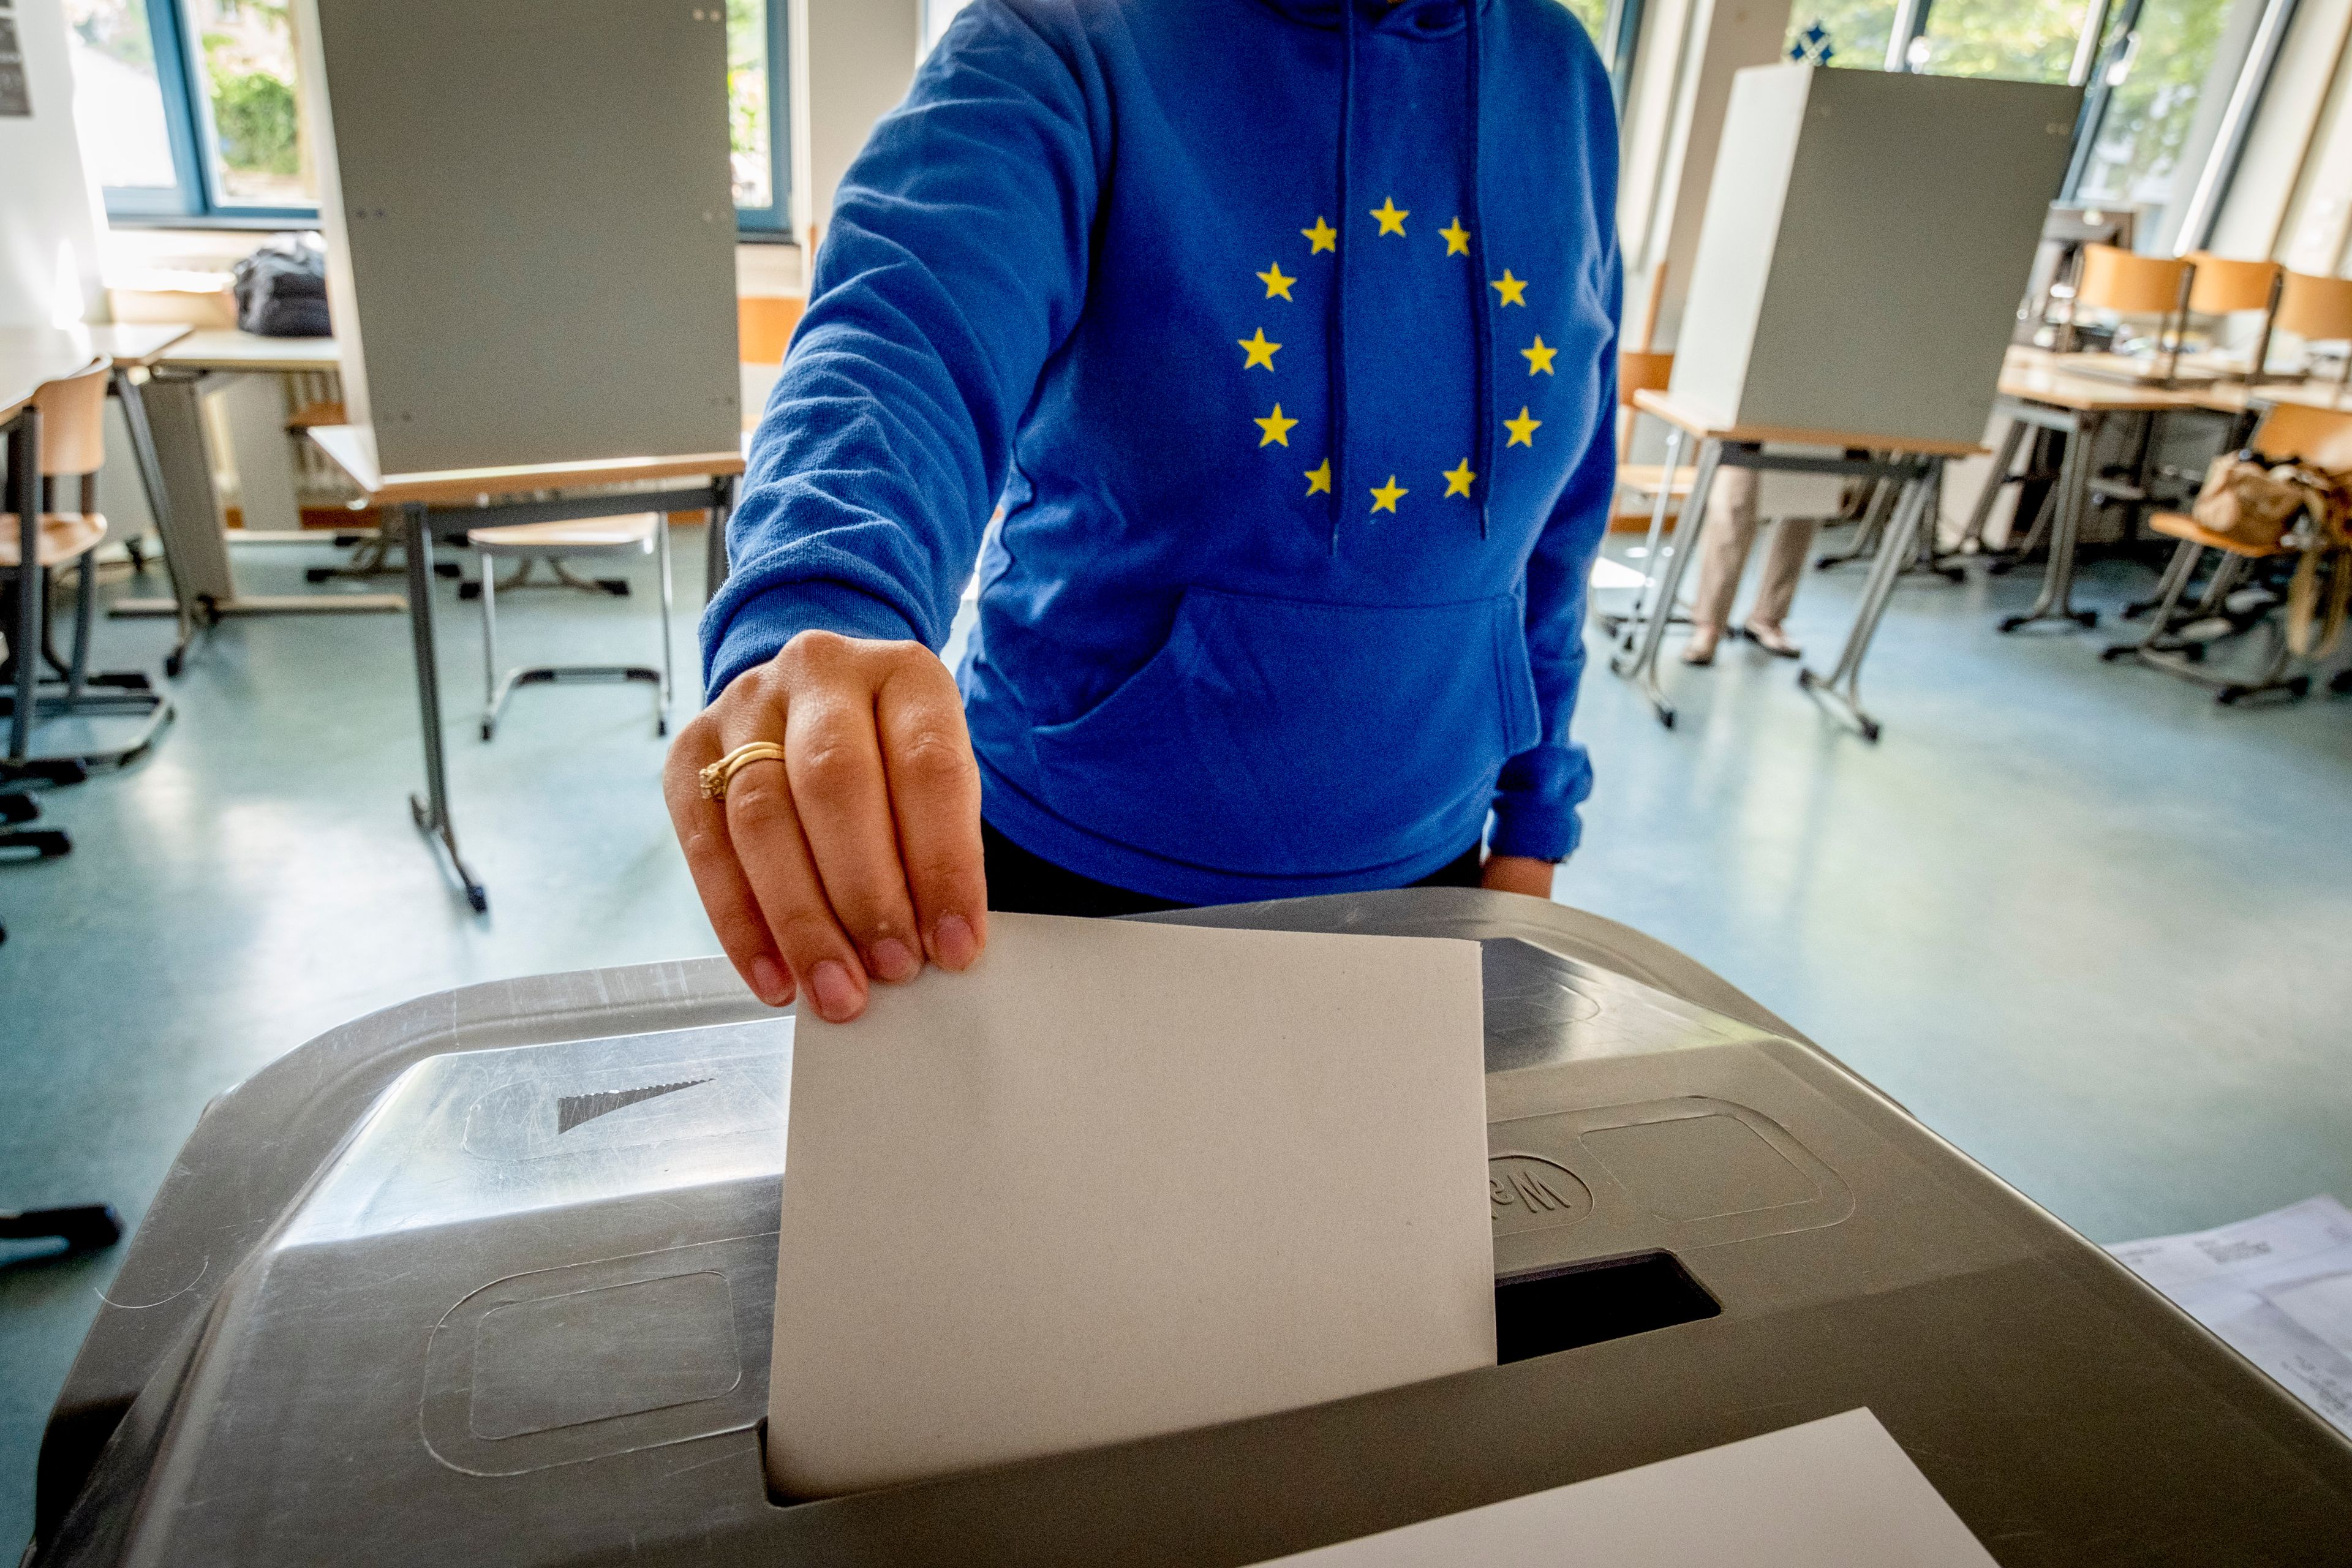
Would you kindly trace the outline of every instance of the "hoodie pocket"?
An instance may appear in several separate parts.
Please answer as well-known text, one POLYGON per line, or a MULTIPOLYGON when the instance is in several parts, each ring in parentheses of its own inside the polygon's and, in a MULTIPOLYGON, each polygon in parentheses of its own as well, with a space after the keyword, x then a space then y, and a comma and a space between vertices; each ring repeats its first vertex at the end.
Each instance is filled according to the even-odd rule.
POLYGON ((1164 646, 1101 703, 1073 721, 1038 728, 1034 742, 1049 806, 1075 826, 1156 855, 1212 868, 1269 874, 1340 875, 1460 845, 1447 841, 1479 824, 1501 763, 1538 740, 1535 699, 1517 599, 1510 595, 1430 606, 1368 607, 1269 599, 1195 588, 1185 593, 1164 646))

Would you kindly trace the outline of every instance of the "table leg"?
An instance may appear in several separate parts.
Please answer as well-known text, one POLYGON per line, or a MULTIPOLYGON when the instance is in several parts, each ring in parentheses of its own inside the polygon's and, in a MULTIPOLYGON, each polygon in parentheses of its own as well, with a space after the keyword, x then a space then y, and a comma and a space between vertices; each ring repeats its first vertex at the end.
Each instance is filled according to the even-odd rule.
POLYGON ((2026 613, 2002 618, 1998 629, 2005 633, 2043 620, 2063 621, 2086 627, 2096 626, 2098 612, 2074 609, 2071 604, 2071 590, 2079 536, 2089 504, 2095 447, 2104 416, 2086 410, 2074 416, 2058 483, 2049 548, 2049 559, 2042 589, 2033 606, 2026 613))
POLYGON ((121 406, 142 488, 160 539, 163 541, 163 564, 173 584, 177 641, 163 661, 166 676, 178 677, 196 628, 189 595, 181 587, 168 493, 147 412, 143 391, 130 367, 117 366, 112 375, 112 388, 121 406))
POLYGON ((723 585, 730 573, 726 539, 727 526, 734 500, 735 480, 730 477, 719 486, 707 526, 705 559, 706 574, 706 605, 723 585))
POLYGON ((1881 726, 1859 704, 1859 673, 1878 625, 1911 552, 1923 518, 1931 513, 1942 459, 1927 459, 1899 485, 1900 496, 1867 577, 1854 621, 1837 664, 1827 677, 1818 676, 1809 668, 1799 670, 1799 686, 1844 711, 1866 741, 1876 742, 1881 726))
POLYGON ((1867 555, 1874 556, 1874 545, 1885 537, 1885 530, 1900 499, 1902 487, 1899 482, 1881 481, 1874 484, 1872 495, 1850 547, 1843 552, 1823 553, 1813 563, 1815 570, 1828 570, 1867 555))
POLYGON ((426 797, 410 796, 411 813, 418 827, 436 843, 466 893, 468 903, 477 913, 488 912, 487 891, 462 858, 450 814, 446 776, 433 602, 433 540, 428 509, 424 504, 411 503, 400 507, 426 773, 426 797))
POLYGON ((2017 452, 2031 426, 2023 420, 2011 418, 1999 446, 1986 481, 1973 508, 1963 533, 1949 554, 1954 557, 1981 552, 1991 511, 2002 489, 2010 483, 2017 452))
POLYGON ((1639 636, 1653 590, 1663 563, 1660 549, 1671 500, 1673 478, 1677 469, 1688 437, 1679 426, 1670 426, 1662 477, 1654 499, 1653 510, 1645 542, 1643 576, 1632 609, 1611 628, 1619 640, 1621 653, 1631 653, 1639 636))
POLYGON ((37 464, 39 410, 28 403, 11 424, 7 436, 8 507, 17 517, 19 552, 9 642, 17 678, 10 722, 7 762, 20 767, 28 758, 37 702, 40 663, 40 572, 37 563, 41 500, 37 464))
MULTIPOLYGON (((1622 650, 1612 661, 1612 668, 1622 677, 1636 679, 1663 727, 1673 728, 1676 711, 1665 697, 1659 678, 1660 649, 1666 626, 1672 619, 1682 577, 1689 561, 1702 545, 1706 523, 1706 504, 1720 461, 1722 444, 1715 439, 1702 442, 1692 489, 1679 511, 1670 544, 1662 546, 1651 558, 1658 584, 1631 657, 1622 650)), ((1634 634, 1628 626, 1629 645, 1634 634)))

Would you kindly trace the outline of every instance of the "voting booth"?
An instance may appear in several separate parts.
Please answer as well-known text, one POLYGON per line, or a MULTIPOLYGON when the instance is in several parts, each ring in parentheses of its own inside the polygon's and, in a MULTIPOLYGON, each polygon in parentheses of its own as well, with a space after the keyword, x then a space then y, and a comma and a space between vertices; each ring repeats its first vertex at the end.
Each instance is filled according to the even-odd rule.
MULTIPOLYGON (((2316 1563, 2352 1540, 2352 1446, 2123 1268, 1960 1154, 1786 1024, 1685 958, 1619 925, 1544 902, 1470 889, 1420 889, 1180 913, 1173 923, 1453 937, 1480 943, 1497 1364, 1307 1408, 804 1502, 772 1493, 762 1468, 777 1252, 793 1021, 758 1006, 719 959, 498 983, 432 996, 362 1019, 292 1052, 209 1107, 133 1241, 47 1427, 34 1563, 889 1563, 1248 1564, 1866 1409, 2000 1563, 2316 1563)), ((929 1183, 955 1184, 958 1170, 915 1146, 897 1153, 929 1183)), ((1303 1169, 1295 1181, 1345 1194, 1349 1170, 1303 1169)))

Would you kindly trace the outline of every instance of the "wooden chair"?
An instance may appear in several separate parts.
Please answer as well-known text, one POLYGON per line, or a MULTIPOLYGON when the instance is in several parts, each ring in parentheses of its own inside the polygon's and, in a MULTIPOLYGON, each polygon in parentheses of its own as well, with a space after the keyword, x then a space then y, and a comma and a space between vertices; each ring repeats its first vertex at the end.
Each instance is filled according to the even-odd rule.
POLYGON ((1651 521, 1660 483, 1667 484, 1669 500, 1677 502, 1688 496, 1695 475, 1694 466, 1678 467, 1672 477, 1664 476, 1663 465, 1632 465, 1628 463, 1639 412, 1634 406, 1635 395, 1642 390, 1664 391, 1670 384, 1675 357, 1671 353, 1652 352, 1668 276, 1668 263, 1661 258, 1650 270, 1641 324, 1631 347, 1620 353, 1618 369, 1619 436, 1617 456, 1617 486, 1612 507, 1612 526, 1621 522, 1646 525, 1651 521))
POLYGON ((2153 315, 2158 318, 2158 349, 2168 354, 2168 379, 2175 369, 2198 269, 2192 259, 2145 257, 2113 246, 2093 244, 2084 247, 2064 334, 2070 341, 2080 312, 2086 309, 2123 317, 2153 315))
POLYGON ((780 364, 803 312, 806 301, 802 296, 743 296, 739 298, 739 362, 747 364, 780 364))
POLYGON ((2275 319, 2275 327, 2310 342, 2340 342, 2347 344, 2337 384, 2352 384, 2352 279, 2316 276, 2287 271, 2275 319))
MULTIPOLYGON (((2274 628, 2275 645, 2261 673, 2251 679, 2215 675, 2200 668, 2209 640, 2178 635, 2182 628, 2223 616, 2229 597, 2253 563, 2299 553, 2291 539, 2271 547, 2258 547, 2212 532, 2184 513, 2160 512, 2148 519, 2152 531, 2179 542, 2159 584, 2159 596, 2147 635, 2137 643, 2113 645, 2101 653, 2105 660, 2130 658, 2180 678, 2217 689, 2217 700, 2227 706, 2250 697, 2281 690, 2296 699, 2308 693, 2312 679, 2308 672, 2287 673, 2295 658, 2283 628, 2274 628), (2179 606, 2208 549, 2221 555, 2195 606, 2183 616, 2179 606)), ((2352 413, 2281 403, 2266 415, 2252 441, 2253 449, 2271 458, 2296 458, 2334 474, 2352 476, 2352 413)))
POLYGON ((2284 284, 2285 269, 2276 262, 2236 260, 2199 250, 2183 258, 2195 269, 2186 309, 2194 315, 2217 316, 2260 310, 2263 317, 2244 378, 2251 382, 2263 380, 2284 284))
POLYGON ((1674 353, 1638 351, 1620 353, 1618 402, 1622 418, 1617 467, 1617 500, 1612 513, 1647 524, 1661 484, 1666 486, 1669 499, 1677 503, 1688 497, 1696 475, 1695 466, 1678 466, 1670 477, 1659 464, 1629 464, 1625 459, 1631 448, 1638 412, 1633 405, 1635 394, 1643 390, 1664 391, 1670 384, 1675 357, 1674 353))
POLYGON ((483 614, 487 705, 479 730, 483 742, 491 741, 504 704, 518 686, 569 680, 645 681, 656 687, 656 735, 665 735, 672 691, 671 613, 672 575, 667 516, 648 513, 478 528, 468 531, 467 540, 480 557, 480 599, 483 614), (549 665, 500 668, 495 615, 498 567, 502 559, 515 559, 523 563, 513 585, 535 559, 629 556, 656 553, 659 571, 661 654, 659 668, 627 665, 549 665))
MULTIPOLYGON (((146 719, 129 744, 57 756, 10 755, 11 771, 77 778, 81 768, 128 763, 144 751, 172 709, 142 672, 91 672, 89 662, 96 599, 94 555, 109 529, 96 504, 97 474, 104 460, 103 411, 110 368, 104 361, 40 388, 34 400, 40 416, 39 469, 41 503, 32 570, 38 574, 34 591, 42 624, 37 647, 9 648, 13 670, 1 703, 12 721, 28 686, 32 691, 31 721, 73 714, 109 714, 146 719), (78 582, 74 646, 69 658, 56 654, 48 626, 49 578, 58 567, 76 566, 78 582), (43 695, 37 668, 44 659, 63 678, 64 690, 43 695), (58 502, 59 488, 68 479, 75 484, 74 506, 67 510, 58 502)), ((0 513, 0 578, 26 572, 20 521, 16 513, 0 513)))

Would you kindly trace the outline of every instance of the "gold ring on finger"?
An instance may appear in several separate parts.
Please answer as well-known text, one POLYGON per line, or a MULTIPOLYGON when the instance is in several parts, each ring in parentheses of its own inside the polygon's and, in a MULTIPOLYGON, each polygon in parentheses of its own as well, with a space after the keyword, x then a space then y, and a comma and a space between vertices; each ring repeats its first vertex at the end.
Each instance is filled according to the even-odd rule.
POLYGON ((723 801, 730 783, 737 773, 751 763, 768 760, 783 761, 786 754, 784 746, 779 742, 763 741, 739 746, 699 771, 698 776, 701 795, 706 800, 723 801))

